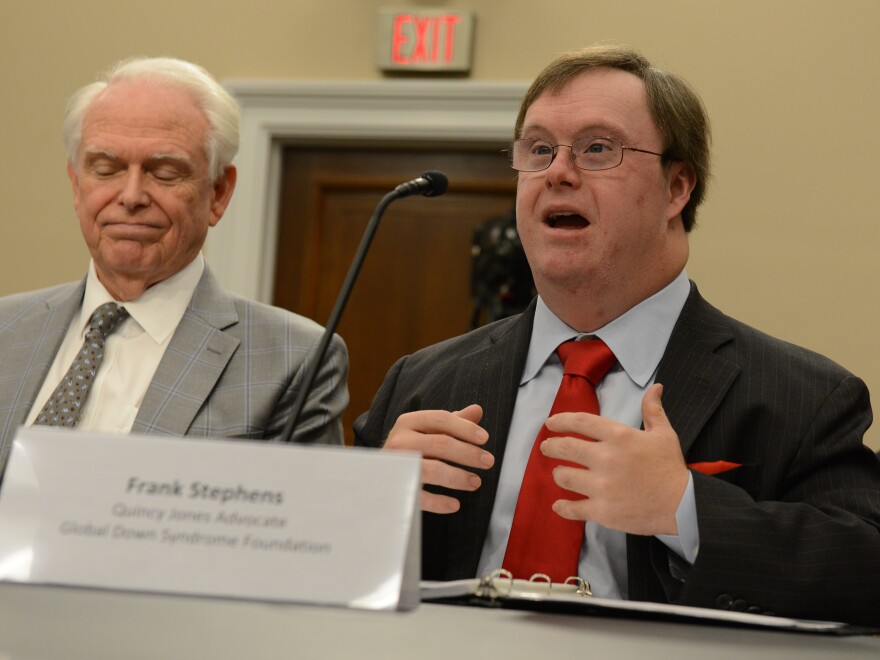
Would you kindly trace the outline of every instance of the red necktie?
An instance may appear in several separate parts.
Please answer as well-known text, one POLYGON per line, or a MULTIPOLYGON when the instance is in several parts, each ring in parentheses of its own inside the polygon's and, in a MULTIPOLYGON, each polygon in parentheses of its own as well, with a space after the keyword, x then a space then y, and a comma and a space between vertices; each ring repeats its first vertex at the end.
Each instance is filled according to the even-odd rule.
MULTIPOLYGON (((572 493, 557 486, 552 477, 552 470, 559 465, 572 463, 546 458, 538 447, 551 433, 542 425, 532 449, 526 469, 516 507, 503 565, 515 578, 527 579, 536 573, 546 574, 555 582, 564 582, 566 578, 577 575, 577 568, 584 531, 584 522, 564 519, 553 512, 551 506, 554 501, 571 497, 572 493)), ((549 415, 561 412, 589 412, 598 415, 599 409, 595 388, 616 361, 612 351, 599 339, 563 342, 556 351, 564 366, 564 375, 549 415)))

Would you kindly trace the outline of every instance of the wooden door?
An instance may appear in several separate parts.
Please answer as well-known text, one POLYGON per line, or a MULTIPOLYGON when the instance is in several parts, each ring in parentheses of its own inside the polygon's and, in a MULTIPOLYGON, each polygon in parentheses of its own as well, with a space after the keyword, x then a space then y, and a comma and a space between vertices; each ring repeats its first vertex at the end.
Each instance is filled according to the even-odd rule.
POLYGON ((468 331, 474 306, 470 296, 471 248, 475 226, 512 210, 515 194, 516 176, 495 147, 477 150, 339 148, 307 145, 287 147, 284 152, 274 303, 325 324, 372 212, 383 195, 399 184, 432 169, 444 171, 450 180, 447 194, 437 198, 413 197, 395 201, 386 211, 338 329, 349 349, 351 402, 345 415, 346 441, 351 444, 353 419, 367 410, 388 369, 398 358, 433 343, 468 331))

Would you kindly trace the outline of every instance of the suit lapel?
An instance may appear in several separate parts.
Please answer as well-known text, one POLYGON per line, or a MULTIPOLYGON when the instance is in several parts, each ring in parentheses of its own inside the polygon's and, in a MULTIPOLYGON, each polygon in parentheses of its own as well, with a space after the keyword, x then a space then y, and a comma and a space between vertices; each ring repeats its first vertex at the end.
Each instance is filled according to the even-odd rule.
POLYGON ((450 396, 450 409, 457 410, 478 401, 483 406, 484 414, 481 424, 488 432, 490 437, 485 448, 495 456, 496 462, 492 469, 480 472, 482 484, 479 490, 473 493, 457 494, 462 503, 460 514, 449 519, 454 528, 449 530, 451 537, 448 546, 447 579, 475 575, 492 511, 514 406, 531 336, 535 307, 535 300, 529 308, 515 320, 499 325, 499 329, 489 334, 489 344, 459 358, 450 396))
POLYGON ((192 299, 165 352, 147 391, 133 426, 132 432, 183 436, 203 406, 239 345, 239 340, 223 331, 238 322, 238 315, 230 298, 223 292, 206 266, 192 299))
POLYGON ((719 405, 740 371, 739 366, 716 353, 717 349, 735 339, 724 315, 707 303, 692 284, 692 289, 671 336, 666 350, 658 368, 656 381, 664 385, 663 400, 664 409, 679 437, 683 451, 686 456, 698 434, 719 405))
POLYGON ((6 388, 7 394, 2 400, 11 402, 8 407, 0 407, 0 446, 10 442, 17 428, 24 423, 66 333, 71 320, 80 309, 84 288, 84 281, 61 287, 40 305, 34 305, 33 310, 16 322, 2 339, 4 343, 2 363, 0 370, 4 381, 10 384, 6 388))

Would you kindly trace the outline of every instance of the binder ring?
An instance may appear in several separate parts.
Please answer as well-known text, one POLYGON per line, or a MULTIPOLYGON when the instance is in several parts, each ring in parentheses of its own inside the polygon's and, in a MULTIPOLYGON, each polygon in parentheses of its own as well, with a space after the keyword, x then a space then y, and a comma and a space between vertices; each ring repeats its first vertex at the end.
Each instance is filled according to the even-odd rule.
POLYGON ((552 580, 549 575, 541 573, 534 573, 529 579, 529 583, 536 584, 545 583, 546 585, 547 595, 552 591, 552 580))
POLYGON ((494 570, 488 575, 480 580, 479 588, 482 592, 480 595, 488 596, 493 598, 499 596, 509 596, 513 591, 514 578, 511 572, 503 568, 499 568, 494 570), (506 585, 506 593, 501 589, 502 585, 506 585))
POLYGON ((592 593, 590 584, 582 578, 578 576, 573 576, 566 579, 564 583, 567 585, 572 584, 576 586, 576 593, 583 596, 592 596, 592 593))

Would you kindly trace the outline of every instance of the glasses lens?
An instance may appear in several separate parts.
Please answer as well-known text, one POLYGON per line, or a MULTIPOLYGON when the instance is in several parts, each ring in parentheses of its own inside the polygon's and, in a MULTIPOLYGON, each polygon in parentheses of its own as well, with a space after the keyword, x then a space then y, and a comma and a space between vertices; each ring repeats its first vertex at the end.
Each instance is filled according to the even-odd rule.
POLYGON ((599 170, 612 168, 618 166, 622 160, 622 146, 617 142, 610 138, 590 136, 576 141, 572 146, 572 154, 576 164, 579 168, 587 170, 599 170))
POLYGON ((510 158, 513 169, 525 172, 539 171, 548 168, 553 159, 553 147, 548 143, 540 140, 532 139, 523 139, 512 142, 510 149, 510 158))

